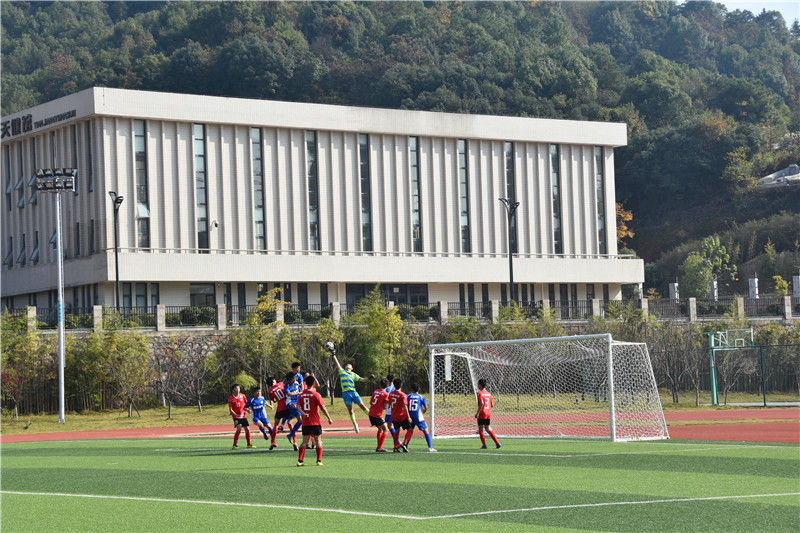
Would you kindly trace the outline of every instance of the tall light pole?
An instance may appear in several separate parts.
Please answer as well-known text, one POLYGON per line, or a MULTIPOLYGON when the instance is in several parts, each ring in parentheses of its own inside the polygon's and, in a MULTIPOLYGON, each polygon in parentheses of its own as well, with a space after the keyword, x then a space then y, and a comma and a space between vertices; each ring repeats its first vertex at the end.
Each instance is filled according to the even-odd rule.
POLYGON ((114 212, 114 233, 115 255, 115 273, 116 277, 115 296, 115 306, 118 311, 119 309, 120 286, 119 269, 119 255, 118 232, 118 215, 119 209, 123 201, 123 196, 119 196, 115 191, 110 191, 108 193, 112 200, 114 212))
POLYGON ((52 169, 37 169, 35 174, 37 191, 55 193, 56 242, 57 252, 57 272, 58 300, 57 304, 58 320, 58 372, 59 394, 59 423, 65 423, 64 413, 65 409, 64 382, 65 356, 64 331, 63 288, 64 281, 63 270, 62 233, 60 193, 66 191, 74 191, 75 181, 77 174, 77 170, 72 168, 54 168, 52 169))
POLYGON ((513 260, 512 237, 513 218, 514 218, 516 209, 519 205, 519 202, 514 202, 507 198, 499 198, 506 208, 507 216, 508 249, 510 286, 510 299, 512 302, 516 300, 515 288, 513 274, 513 260))

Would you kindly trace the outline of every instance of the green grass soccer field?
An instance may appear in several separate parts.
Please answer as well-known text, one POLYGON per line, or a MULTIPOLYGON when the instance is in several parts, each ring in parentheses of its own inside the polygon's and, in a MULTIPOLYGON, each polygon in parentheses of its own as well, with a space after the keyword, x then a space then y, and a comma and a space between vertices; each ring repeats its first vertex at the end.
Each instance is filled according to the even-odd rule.
POLYGON ((373 437, 324 437, 324 466, 315 466, 313 449, 308 451, 304 468, 295 467, 297 454, 284 446, 269 453, 262 439, 254 439, 257 449, 231 451, 229 438, 203 438, 64 441, 3 444, 0 511, 2 531, 268 531, 272 530, 341 531, 655 531, 800 531, 800 448, 796 445, 686 441, 654 441, 619 443, 590 440, 506 439, 501 449, 480 450, 478 438, 436 440, 437 453, 428 453, 421 437, 413 438, 410 453, 375 454, 373 437))

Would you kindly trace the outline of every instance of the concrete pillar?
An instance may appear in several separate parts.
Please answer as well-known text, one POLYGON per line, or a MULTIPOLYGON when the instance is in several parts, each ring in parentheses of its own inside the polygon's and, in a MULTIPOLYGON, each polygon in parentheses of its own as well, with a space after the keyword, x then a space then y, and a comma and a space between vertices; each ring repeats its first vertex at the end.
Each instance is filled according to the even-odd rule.
POLYGON ((38 328, 37 311, 37 306, 27 306, 27 314, 26 318, 28 331, 34 331, 38 328))
POLYGON ((788 321, 792 319, 792 301, 791 297, 787 295, 782 297, 783 318, 788 321))
POLYGON ((492 300, 490 310, 490 322, 496 324, 499 320, 499 311, 500 305, 498 300, 492 300))
POLYGON ((284 322, 284 306, 282 302, 277 302, 276 305, 276 322, 284 322))
POLYGON ((341 306, 339 302, 333 302, 329 305, 331 305, 331 320, 338 326, 341 321, 341 306))
POLYGON ((676 281, 676 283, 670 283, 669 286, 669 296, 670 300, 678 300, 680 299, 679 290, 679 285, 676 281))
POLYGON ((649 302, 646 298, 642 298, 639 300, 640 304, 640 308, 642 312, 642 316, 646 319, 648 317, 649 313, 649 302))
POLYGON ((166 331, 166 313, 164 304, 157 304, 156 307, 156 331, 166 331))
POLYGON ((689 309, 688 307, 689 321, 692 322, 697 322, 697 313, 696 298, 689 298, 688 301, 689 309))
POLYGON ((758 278, 751 278, 747 281, 749 282, 749 297, 752 299, 759 299, 758 278))
POLYGON ((227 326, 227 321, 226 304, 216 304, 216 330, 225 330, 227 326))
MULTIPOLYGON (((595 298, 591 300, 591 304, 592 316, 601 317, 602 315, 601 305, 602 301, 599 299, 595 298)), ((549 301, 548 304, 549 306, 549 301)))
POLYGON ((92 314, 93 330, 99 331, 103 329, 103 307, 100 305, 94 305, 92 308, 92 314))
POLYGON ((743 297, 736 297, 737 316, 743 317, 745 316, 744 299, 743 297))
POLYGON ((438 301, 439 311, 439 324, 446 324, 448 317, 448 306, 447 302, 443 301, 438 301))

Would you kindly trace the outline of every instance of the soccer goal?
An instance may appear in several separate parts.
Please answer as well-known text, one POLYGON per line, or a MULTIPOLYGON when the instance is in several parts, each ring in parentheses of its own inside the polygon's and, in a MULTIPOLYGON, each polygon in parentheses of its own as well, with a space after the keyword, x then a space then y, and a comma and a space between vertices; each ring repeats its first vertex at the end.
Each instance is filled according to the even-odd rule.
POLYGON ((482 377, 495 400, 490 423, 496 435, 506 437, 579 437, 608 438, 619 441, 669 438, 653 371, 646 344, 614 341, 609 333, 564 337, 430 345, 431 421, 432 435, 437 438, 474 436, 477 427, 475 418, 477 383, 482 377))

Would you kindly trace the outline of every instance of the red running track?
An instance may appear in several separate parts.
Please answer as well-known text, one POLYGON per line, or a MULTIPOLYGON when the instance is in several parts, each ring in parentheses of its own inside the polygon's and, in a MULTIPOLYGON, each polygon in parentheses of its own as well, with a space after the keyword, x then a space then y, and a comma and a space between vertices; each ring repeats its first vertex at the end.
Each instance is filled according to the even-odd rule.
MULTIPOLYGON (((800 408, 754 408, 745 409, 681 412, 665 412, 670 438, 677 439, 788 443, 800 444, 800 408)), ((65 440, 188 437, 232 437, 233 432, 230 423, 221 425, 88 431, 27 434, 0 436, 0 443, 65 440)), ((327 436, 356 436, 348 421, 334 421, 333 426, 323 425, 327 436)), ((368 426, 368 421, 360 420, 361 436, 374 438, 375 431, 368 426)), ((264 439, 256 432, 250 432, 254 435, 253 441, 257 447, 264 439)), ((284 431, 278 438, 277 445, 287 444, 284 431)))

